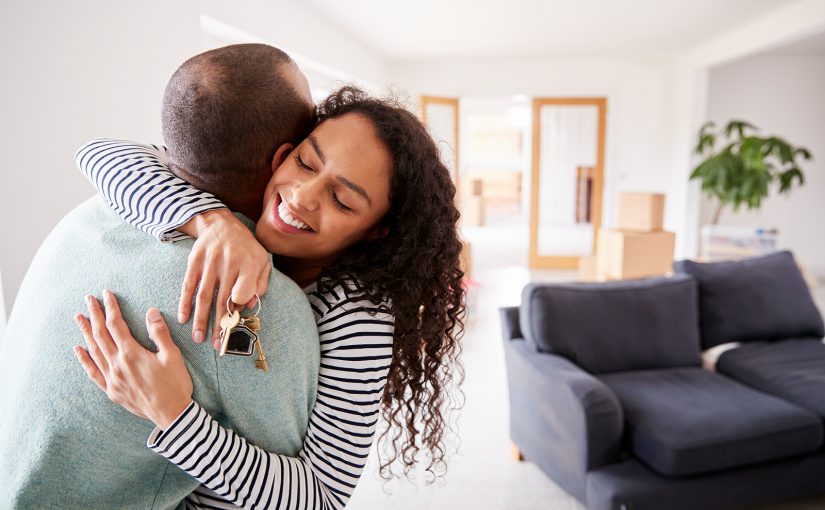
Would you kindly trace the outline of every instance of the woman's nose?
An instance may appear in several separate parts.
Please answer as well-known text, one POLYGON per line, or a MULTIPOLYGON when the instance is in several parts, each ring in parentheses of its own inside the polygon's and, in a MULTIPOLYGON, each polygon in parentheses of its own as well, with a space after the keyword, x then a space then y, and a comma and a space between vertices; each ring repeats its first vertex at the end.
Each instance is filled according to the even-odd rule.
POLYGON ((292 204, 297 207, 310 211, 317 209, 319 202, 319 184, 320 180, 316 178, 309 178, 302 181, 296 182, 292 188, 292 204))

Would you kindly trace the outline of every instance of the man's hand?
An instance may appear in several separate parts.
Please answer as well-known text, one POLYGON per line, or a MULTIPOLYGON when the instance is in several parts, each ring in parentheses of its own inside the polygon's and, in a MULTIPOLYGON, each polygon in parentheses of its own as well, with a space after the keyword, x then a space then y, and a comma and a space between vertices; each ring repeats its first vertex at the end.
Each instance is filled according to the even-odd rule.
POLYGON ((150 337, 159 350, 155 354, 137 343, 123 319, 115 296, 110 291, 104 291, 105 315, 97 300, 91 296, 86 297, 89 318, 77 314, 76 321, 87 345, 87 350, 75 345, 74 351, 87 375, 110 399, 137 416, 148 419, 164 430, 192 403, 193 383, 185 365, 181 352, 173 342, 166 324, 158 310, 154 308, 147 313, 146 324, 150 337))
POLYGON ((219 342, 220 320, 225 313, 227 300, 231 297, 231 302, 252 306, 256 295, 261 296, 266 292, 271 268, 271 257, 246 226, 225 208, 198 215, 181 228, 183 232, 197 238, 190 254, 179 303, 178 320, 182 323, 189 321, 193 298, 195 309, 192 331, 192 339, 199 343, 206 339, 207 323, 212 301, 217 287, 216 311, 213 328, 213 346, 219 342))

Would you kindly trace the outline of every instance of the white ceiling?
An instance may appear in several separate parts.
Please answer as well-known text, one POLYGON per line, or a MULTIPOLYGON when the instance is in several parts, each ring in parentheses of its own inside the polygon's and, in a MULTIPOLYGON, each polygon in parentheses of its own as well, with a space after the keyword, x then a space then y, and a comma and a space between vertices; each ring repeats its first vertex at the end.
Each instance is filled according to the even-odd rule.
POLYGON ((324 18, 387 59, 422 59, 450 57, 565 56, 657 56, 686 50, 788 4, 789 0, 427 0, 305 0, 317 15, 324 18))

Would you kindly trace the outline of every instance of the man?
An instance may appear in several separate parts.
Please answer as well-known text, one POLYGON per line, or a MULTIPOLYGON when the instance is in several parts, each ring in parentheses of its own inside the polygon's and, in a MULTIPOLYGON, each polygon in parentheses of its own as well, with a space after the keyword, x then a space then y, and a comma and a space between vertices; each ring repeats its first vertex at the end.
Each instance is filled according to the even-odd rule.
MULTIPOLYGON (((40 248, 21 287, 8 324, 0 356, 0 508, 175 508, 199 483, 145 447, 153 425, 109 401, 86 377, 71 348, 80 341, 73 316, 83 309, 83 296, 107 288, 117 292, 124 317, 134 333, 144 331, 143 314, 153 306, 173 316, 192 241, 163 245, 121 221, 99 198, 93 198, 72 211, 54 230, 40 248)), ((177 176, 212 193, 235 210, 257 218, 263 193, 274 159, 285 157, 287 144, 302 138, 312 121, 312 104, 305 78, 284 53, 265 45, 251 44, 226 47, 201 54, 183 64, 171 79, 164 98, 163 127, 171 167, 177 176)), ((256 369, 253 357, 227 356, 220 358, 210 346, 191 342, 186 326, 168 319, 173 338, 181 349, 194 383, 194 399, 221 422, 265 449, 293 456, 300 450, 317 388, 319 349, 316 326, 304 293, 289 279, 273 270, 269 282, 272 299, 262 298, 261 340, 269 362, 269 372, 256 369)), ((93 156, 105 164, 105 141, 93 156)))

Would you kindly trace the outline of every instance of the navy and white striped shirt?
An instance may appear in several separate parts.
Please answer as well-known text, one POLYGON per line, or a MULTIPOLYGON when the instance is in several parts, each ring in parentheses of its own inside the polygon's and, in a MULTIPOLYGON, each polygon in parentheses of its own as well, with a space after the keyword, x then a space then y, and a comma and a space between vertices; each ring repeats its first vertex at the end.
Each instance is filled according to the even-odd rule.
MULTIPOLYGON (((166 431, 154 430, 147 445, 204 484, 186 499, 187 508, 226 508, 331 509, 343 509, 351 495, 365 466, 380 414, 380 402, 392 358, 393 318, 387 311, 389 303, 376 306, 348 285, 341 284, 323 294, 313 286, 305 289, 318 325, 321 351, 317 401, 311 414, 303 447, 297 458, 266 452, 248 442, 233 431, 222 427, 194 401, 166 431)), ((211 194, 198 190, 169 172, 164 148, 117 140, 102 139, 91 141, 80 149, 76 156, 78 166, 103 195, 112 208, 128 222, 162 240, 173 241, 187 237, 173 230, 199 213, 224 206, 211 194)))

